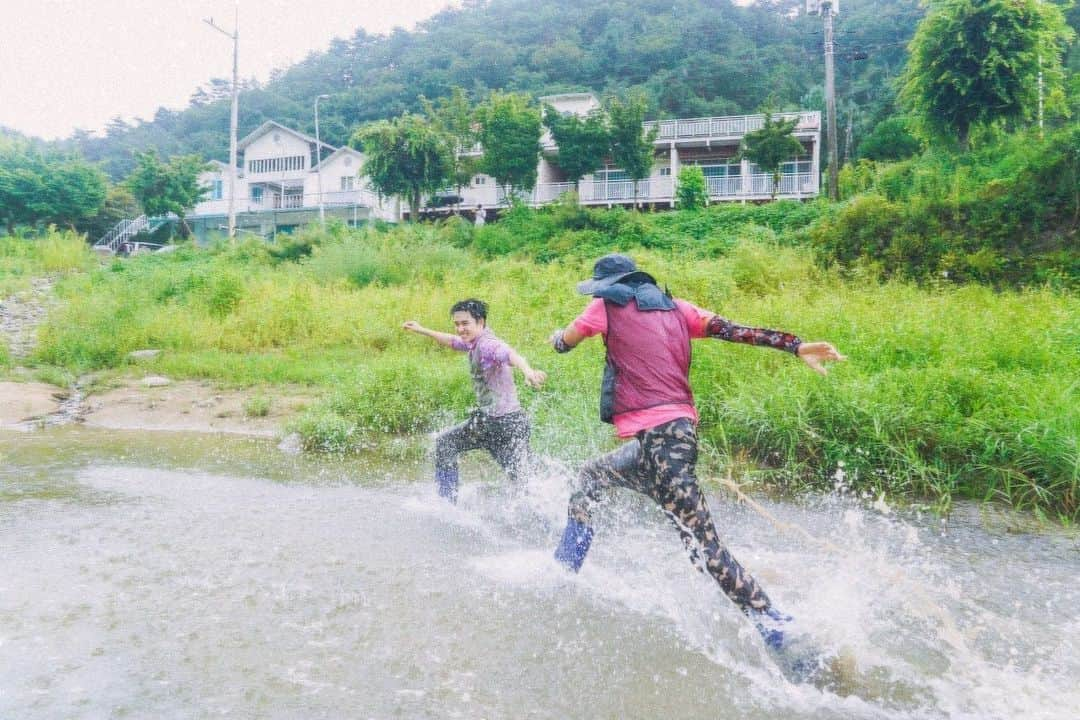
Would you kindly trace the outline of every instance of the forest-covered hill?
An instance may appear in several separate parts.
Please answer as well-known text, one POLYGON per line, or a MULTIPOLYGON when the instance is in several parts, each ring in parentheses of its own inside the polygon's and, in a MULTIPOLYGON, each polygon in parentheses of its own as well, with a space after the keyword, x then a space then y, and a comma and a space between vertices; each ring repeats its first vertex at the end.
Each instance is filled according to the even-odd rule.
MULTIPOLYGON (((635 86, 647 90, 655 117, 686 117, 756 112, 767 104, 777 108, 824 108, 821 19, 804 15, 804 0, 774 0, 741 7, 725 0, 466 0, 462 7, 441 12, 409 32, 400 29, 384 36, 344 27, 325 52, 314 53, 263 83, 246 82, 240 98, 240 136, 271 118, 312 134, 314 96, 326 92, 333 97, 321 104, 320 125, 325 141, 340 146, 358 124, 420 109, 419 95, 437 99, 459 85, 478 100, 494 89, 541 94, 586 90, 604 94, 635 86)), ((893 109, 893 82, 907 57, 905 47, 922 13, 918 0, 845 0, 837 24, 837 92, 841 129, 851 117, 853 143, 893 109)), ((103 166, 114 180, 125 176, 133 166, 132 151, 155 147, 162 156, 194 152, 208 158, 228 158, 228 82, 217 78, 195 92, 188 108, 179 112, 161 108, 152 119, 132 124, 115 119, 101 138, 81 131, 64 143, 103 166)))
MULTIPOLYGON (((243 136, 270 118, 309 133, 314 133, 313 99, 321 93, 331 94, 320 110, 323 139, 341 146, 359 124, 421 109, 420 95, 434 100, 461 86, 478 102, 491 90, 522 91, 536 96, 566 91, 591 91, 602 95, 633 87, 647 91, 653 117, 682 117, 750 113, 764 108, 824 110, 822 29, 820 18, 805 15, 805 0, 761 0, 744 7, 727 0, 465 0, 459 8, 444 10, 408 32, 402 29, 380 36, 345 27, 329 47, 284 70, 275 71, 268 82, 242 81, 239 134, 243 136)), ((841 159, 847 159, 874 125, 894 112, 896 81, 907 59, 907 44, 925 11, 920 0, 844 0, 836 23, 838 130, 841 159)), ((116 118, 101 137, 82 131, 57 144, 100 164, 115 181, 127 175, 134 165, 132 151, 154 148, 163 156, 188 153, 227 160, 230 82, 217 77, 193 92, 189 106, 181 112, 160 108, 153 118, 130 124, 116 118)), ((1063 1, 1071 27, 1080 31, 1080 5, 1063 1)), ((1075 76, 1080 67, 1080 43, 1074 43, 1066 62, 1075 76)))

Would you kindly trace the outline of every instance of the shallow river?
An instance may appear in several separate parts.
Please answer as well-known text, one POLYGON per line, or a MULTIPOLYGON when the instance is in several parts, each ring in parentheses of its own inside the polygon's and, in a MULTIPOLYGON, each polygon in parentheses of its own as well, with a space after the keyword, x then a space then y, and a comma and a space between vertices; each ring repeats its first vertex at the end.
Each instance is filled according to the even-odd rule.
POLYGON ((713 498, 713 511, 735 556, 755 574, 808 642, 855 660, 859 669, 840 687, 790 683, 777 671, 750 624, 685 558, 676 534, 650 505, 621 493, 600 514, 593 551, 579 576, 567 576, 550 558, 565 514, 566 479, 550 471, 521 496, 508 496, 487 464, 465 464, 462 500, 453 508, 435 497, 426 463, 408 448, 384 447, 376 460, 333 461, 286 455, 266 441, 108 432, 64 426, 31 433, 0 432, 0 718, 785 718, 1080 718, 1080 544, 1069 534, 1029 535, 988 529, 976 508, 961 508, 946 526, 929 515, 905 515, 836 495, 796 504, 762 501, 780 525, 720 494, 713 498))

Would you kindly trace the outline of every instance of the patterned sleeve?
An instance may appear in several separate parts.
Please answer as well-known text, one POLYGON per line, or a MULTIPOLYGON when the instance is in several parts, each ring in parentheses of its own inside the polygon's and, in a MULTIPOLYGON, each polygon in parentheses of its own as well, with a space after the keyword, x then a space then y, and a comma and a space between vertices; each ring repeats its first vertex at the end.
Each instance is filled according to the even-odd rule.
POLYGON ((731 342, 748 344, 758 346, 765 346, 797 354, 798 349, 802 342, 800 338, 792 334, 774 330, 747 327, 735 324, 715 314, 706 324, 706 336, 731 342))

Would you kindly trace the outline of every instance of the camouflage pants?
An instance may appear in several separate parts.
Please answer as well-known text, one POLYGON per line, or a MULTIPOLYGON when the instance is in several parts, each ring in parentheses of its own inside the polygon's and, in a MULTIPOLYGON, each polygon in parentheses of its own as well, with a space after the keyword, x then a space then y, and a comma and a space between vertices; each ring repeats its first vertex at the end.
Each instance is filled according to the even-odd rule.
POLYGON ((682 418, 642 432, 618 449, 586 464, 579 474, 579 487, 570 500, 569 517, 587 525, 593 508, 600 499, 601 491, 609 487, 624 487, 646 495, 658 503, 677 529, 696 567, 712 576, 719 584, 724 593, 744 611, 770 608, 769 598, 720 541, 704 495, 696 479, 697 439, 695 427, 689 419, 682 418))
POLYGON ((520 411, 501 416, 491 416, 475 410, 467 420, 439 433, 435 441, 435 470, 457 472, 459 454, 476 449, 486 449, 516 485, 525 481, 530 459, 529 443, 531 431, 530 421, 524 412, 520 411))

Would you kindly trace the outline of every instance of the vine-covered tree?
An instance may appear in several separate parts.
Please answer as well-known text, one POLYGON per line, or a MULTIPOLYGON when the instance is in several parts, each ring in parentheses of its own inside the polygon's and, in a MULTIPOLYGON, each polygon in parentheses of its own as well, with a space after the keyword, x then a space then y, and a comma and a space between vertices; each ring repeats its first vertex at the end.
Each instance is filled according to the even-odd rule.
POLYGON ((910 46, 911 57, 903 75, 902 99, 914 112, 922 132, 928 139, 954 139, 966 149, 972 128, 1001 121, 1030 119, 1037 109, 1038 75, 1042 72, 1045 97, 1050 108, 1061 106, 1064 102, 1062 57, 1063 47, 1075 33, 1066 25, 1059 6, 1037 0, 937 0, 919 25, 910 46))
POLYGON ((148 216, 158 216, 173 213, 178 217, 181 234, 186 237, 191 233, 185 219, 188 211, 202 199, 207 190, 199 184, 199 174, 207 169, 207 163, 196 155, 175 156, 163 163, 154 151, 136 154, 136 167, 124 183, 148 216))
POLYGON ((607 113, 609 118, 611 143, 610 151, 613 163, 624 171, 632 179, 634 207, 637 207, 637 186, 639 181, 644 179, 650 175, 654 159, 654 144, 659 129, 655 126, 646 132, 642 129, 648 106, 648 100, 642 91, 628 93, 624 98, 612 97, 607 104, 607 113))
POLYGON ((449 182, 453 161, 451 138, 421 116, 406 113, 395 119, 373 123, 357 130, 350 141, 351 145, 365 154, 366 158, 361 172, 369 177, 371 184, 379 193, 389 196, 397 195, 406 197, 411 209, 410 220, 415 221, 419 215, 423 195, 432 193, 444 187, 449 182))
POLYGON ((481 171, 495 178, 497 183, 506 189, 509 198, 517 198, 520 193, 531 191, 535 186, 537 178, 537 166, 540 153, 541 119, 539 110, 526 95, 495 92, 477 108, 476 117, 479 126, 478 137, 484 152, 480 165, 481 171))
POLYGON ((550 105, 544 105, 544 123, 548 128, 558 148, 558 154, 552 161, 573 181, 576 190, 581 177, 591 173, 601 166, 611 147, 611 135, 606 114, 599 110, 595 110, 582 117, 572 114, 563 115, 550 105))
POLYGON ((783 163, 806 152, 801 143, 791 134, 798 123, 798 118, 774 121, 771 114, 766 111, 763 128, 747 133, 742 140, 739 156, 747 159, 756 164, 772 176, 772 190, 771 197, 775 198, 781 179, 781 168, 783 163))

